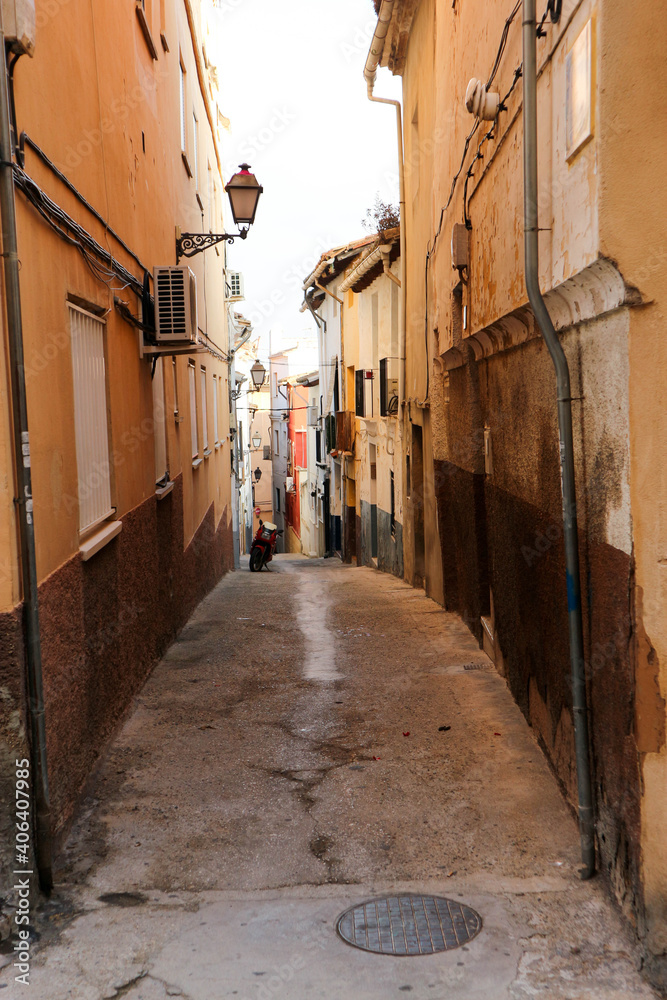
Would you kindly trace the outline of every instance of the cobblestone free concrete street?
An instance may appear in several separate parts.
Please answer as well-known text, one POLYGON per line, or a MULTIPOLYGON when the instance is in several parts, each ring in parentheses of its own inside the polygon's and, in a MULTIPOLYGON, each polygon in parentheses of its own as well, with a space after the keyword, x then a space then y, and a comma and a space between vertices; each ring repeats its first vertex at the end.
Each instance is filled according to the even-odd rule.
POLYGON ((163 1000, 167 995, 202 1000, 334 1000, 412 997, 416 1000, 524 1000, 540 995, 553 1000, 653 998, 640 975, 635 951, 599 880, 580 882, 578 829, 539 748, 505 686, 462 622, 392 576, 328 561, 281 556, 261 575, 242 570, 225 578, 201 605, 154 673, 102 763, 59 864, 56 893, 39 915, 40 940, 27 991, 15 986, 9 965, 0 972, 7 996, 29 995, 32 1000, 163 1000), (335 919, 345 908, 374 896, 401 891, 425 891, 467 903, 481 914, 484 929, 467 946, 438 955, 399 958, 369 954, 346 945, 335 933, 335 919))

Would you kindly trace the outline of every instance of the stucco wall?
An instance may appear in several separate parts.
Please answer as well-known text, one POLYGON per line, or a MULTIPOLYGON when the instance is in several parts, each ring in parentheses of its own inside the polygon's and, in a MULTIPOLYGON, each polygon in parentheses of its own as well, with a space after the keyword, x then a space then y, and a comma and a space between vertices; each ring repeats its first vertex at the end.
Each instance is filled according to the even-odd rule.
MULTIPOLYGON (((540 280, 545 292, 570 280, 572 313, 560 327, 572 373, 585 632, 600 867, 613 894, 638 929, 654 979, 665 979, 667 867, 664 839, 667 769, 665 743, 665 622, 662 571, 664 480, 659 452, 663 419, 661 305, 667 293, 667 268, 662 231, 664 197, 654 165, 663 161, 667 139, 655 125, 666 70, 656 7, 647 1, 626 9, 609 0, 564 3, 561 21, 538 40, 538 120, 540 280), (569 159, 565 150, 566 57, 588 20, 592 36, 592 137, 569 159), (591 266, 600 260, 626 290, 613 302, 591 266), (585 286, 592 277, 594 308, 585 305, 585 286)), ((571 802, 576 802, 554 372, 544 345, 534 336, 523 276, 522 82, 514 89, 490 139, 483 141, 464 199, 465 175, 489 123, 477 130, 449 205, 445 210, 473 120, 463 105, 468 80, 488 77, 510 5, 422 3, 416 9, 406 50, 393 44, 394 69, 403 72, 408 263, 406 397, 413 397, 404 433, 407 453, 416 426, 436 504, 435 528, 424 489, 424 524, 437 544, 445 605, 459 611, 481 639, 481 615, 495 626, 497 664, 541 740, 571 802), (449 256, 452 228, 468 214, 470 224, 468 265, 462 284, 449 256), (428 312, 424 292, 426 250, 435 247, 428 266, 428 312)), ((504 96, 521 61, 521 15, 513 23, 493 88, 504 96)), ((404 538, 406 579, 415 577, 417 511, 410 496, 406 499, 404 538)))
MULTIPOLYGON (((217 350, 194 356, 200 466, 193 468, 187 355, 164 361, 165 417, 168 469, 175 489, 160 501, 156 499, 155 431, 159 420, 153 406, 150 360, 140 360, 138 333, 114 309, 114 295, 122 298, 135 316, 142 316, 139 297, 119 279, 101 281, 93 275, 78 251, 59 238, 18 191, 16 195, 26 381, 31 442, 35 528, 41 613, 50 780, 56 833, 65 830, 78 794, 105 741, 154 662, 204 593, 232 565, 228 366, 221 355, 228 349, 222 254, 212 250, 190 261, 197 278, 199 326, 217 345, 217 350), (105 350, 112 506, 123 525, 120 535, 85 563, 81 562, 72 361, 68 299, 105 319, 105 350), (200 370, 206 368, 206 417, 210 454, 204 456, 200 370), (217 392, 218 429, 213 428, 213 375, 217 392)), ((201 231, 202 219, 214 232, 223 230, 223 184, 194 56, 202 36, 192 38, 183 0, 171 0, 148 11, 158 59, 151 56, 133 5, 120 14, 116 3, 96 4, 82 11, 77 4, 38 5, 38 31, 34 59, 22 58, 15 71, 17 128, 31 137, 148 268, 175 263, 175 229, 201 231), (181 155, 179 60, 186 70, 186 163, 181 155), (199 124, 195 157, 195 114, 199 124), (159 43, 163 32, 169 51, 159 43)), ((15 527, 11 508, 14 491, 7 427, 10 410, 4 351, 0 360, 0 615, 3 621, 2 655, 5 708, 0 739, 3 754, 14 746, 23 709, 24 663, 14 624, 20 612, 15 527)), ((25 149, 25 171, 55 202, 141 281, 142 267, 29 147, 25 149)), ((196 31, 200 30, 200 3, 193 2, 196 31)))

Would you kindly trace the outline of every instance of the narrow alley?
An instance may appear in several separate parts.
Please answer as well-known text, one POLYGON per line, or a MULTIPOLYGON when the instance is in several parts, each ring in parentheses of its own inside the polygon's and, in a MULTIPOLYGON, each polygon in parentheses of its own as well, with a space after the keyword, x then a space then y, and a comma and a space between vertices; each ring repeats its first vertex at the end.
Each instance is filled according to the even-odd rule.
MULTIPOLYGON (((39 948, 33 958, 30 1000, 163 1000, 167 995, 197 1000, 347 1000, 410 996, 416 1000, 526 1000, 537 995, 556 1000, 651 998, 655 995, 640 977, 635 947, 608 899, 601 878, 581 882, 577 826, 538 745, 502 679, 461 620, 400 580, 369 568, 345 567, 339 561, 280 555, 267 573, 231 573, 204 599, 149 679, 97 771, 55 872, 57 891, 38 913, 39 948), (347 908, 374 897, 407 892, 426 893, 467 904, 481 916, 482 932, 460 948, 415 958, 373 954, 348 946, 336 933, 336 920, 347 908)), ((0 979, 11 996, 22 995, 4 967, 0 979)))

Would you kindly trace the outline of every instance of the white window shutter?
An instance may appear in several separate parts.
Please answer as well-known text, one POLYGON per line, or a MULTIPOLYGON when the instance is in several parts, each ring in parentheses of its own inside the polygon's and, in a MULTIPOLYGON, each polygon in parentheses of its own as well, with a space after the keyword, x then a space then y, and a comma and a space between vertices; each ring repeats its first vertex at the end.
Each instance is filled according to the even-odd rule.
POLYGON ((111 478, 107 407, 106 370, 104 347, 104 322, 94 315, 68 302, 70 318, 74 395, 75 436, 79 502, 79 531, 83 533, 113 514, 111 502, 111 478))

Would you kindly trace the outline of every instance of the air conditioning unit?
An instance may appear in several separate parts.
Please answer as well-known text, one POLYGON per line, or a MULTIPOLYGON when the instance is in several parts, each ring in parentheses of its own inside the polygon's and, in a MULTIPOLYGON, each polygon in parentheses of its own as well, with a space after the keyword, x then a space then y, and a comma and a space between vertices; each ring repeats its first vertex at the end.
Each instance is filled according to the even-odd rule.
POLYGON ((228 270, 226 273, 227 277, 226 286, 227 284, 227 297, 228 301, 238 301, 244 299, 244 283, 243 276, 240 272, 228 270))
POLYGON ((156 339, 158 343, 187 342, 196 343, 198 332, 196 278, 188 266, 158 267, 154 269, 154 283, 156 326, 156 339))
POLYGON ((318 409, 317 404, 313 404, 308 407, 307 422, 308 427, 316 427, 318 422, 318 409))

